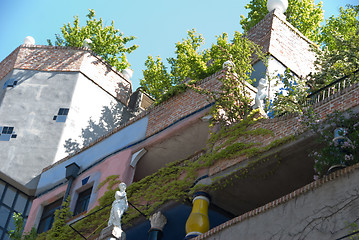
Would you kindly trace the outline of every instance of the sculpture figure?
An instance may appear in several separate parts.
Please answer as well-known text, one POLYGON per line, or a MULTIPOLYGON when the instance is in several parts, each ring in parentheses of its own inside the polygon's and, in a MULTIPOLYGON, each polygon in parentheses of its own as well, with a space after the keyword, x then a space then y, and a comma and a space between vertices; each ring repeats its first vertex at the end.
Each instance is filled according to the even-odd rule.
POLYGON ((265 78, 261 78, 259 81, 257 89, 258 89, 255 99, 255 103, 253 107, 253 109, 258 109, 256 108, 264 109, 264 100, 267 96, 267 87, 266 80, 265 78))
POLYGON ((121 231, 122 233, 121 224, 121 220, 122 216, 126 210, 127 210, 128 206, 127 198, 125 190, 126 190, 126 184, 124 183, 120 183, 119 186, 119 191, 116 191, 115 195, 115 199, 113 202, 111 210, 110 217, 108 222, 108 226, 114 225, 112 226, 119 228, 117 231, 121 231))

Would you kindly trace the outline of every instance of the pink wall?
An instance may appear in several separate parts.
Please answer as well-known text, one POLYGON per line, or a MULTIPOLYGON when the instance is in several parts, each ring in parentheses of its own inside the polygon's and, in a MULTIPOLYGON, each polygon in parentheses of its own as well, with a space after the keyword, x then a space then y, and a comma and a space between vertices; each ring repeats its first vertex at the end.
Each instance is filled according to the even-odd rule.
MULTIPOLYGON (((108 176, 115 175, 120 175, 120 180, 124 182, 128 185, 132 183, 132 181, 134 170, 130 165, 132 153, 132 149, 127 149, 111 156, 104 161, 79 175, 73 182, 71 192, 70 191, 71 201, 70 207, 72 211, 75 206, 79 190, 81 191, 93 186, 93 192, 92 192, 88 208, 88 211, 98 204, 98 199, 107 191, 107 184, 103 186, 98 190, 97 189, 98 184, 104 181, 108 176), (89 177, 88 182, 83 185, 82 180, 89 177)), ((51 203, 64 196, 68 184, 65 184, 37 198, 33 201, 29 216, 25 227, 24 232, 29 232, 33 226, 37 227, 42 214, 43 207, 51 203)))

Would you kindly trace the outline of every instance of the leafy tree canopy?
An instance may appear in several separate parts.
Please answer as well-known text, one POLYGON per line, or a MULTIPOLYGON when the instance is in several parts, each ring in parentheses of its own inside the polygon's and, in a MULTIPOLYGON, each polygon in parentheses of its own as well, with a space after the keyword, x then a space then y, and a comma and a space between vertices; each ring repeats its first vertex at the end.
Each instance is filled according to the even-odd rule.
MULTIPOLYGON (((91 44, 91 49, 111 65, 118 70, 122 70, 130 66, 126 58, 126 53, 130 53, 139 47, 135 44, 127 48, 125 45, 136 38, 133 36, 125 36, 120 30, 115 28, 113 20, 110 26, 104 26, 102 18, 96 19, 94 10, 90 9, 87 18, 86 25, 81 27, 79 23, 79 17, 75 16, 72 25, 71 23, 65 24, 61 29, 61 34, 55 34, 56 39, 54 45, 61 46, 82 47, 84 39, 89 39, 93 42, 91 44)), ((53 45, 52 40, 48 40, 48 45, 53 45)))
POLYGON ((317 89, 341 77, 348 75, 359 68, 359 5, 354 6, 349 5, 345 8, 341 7, 339 15, 330 17, 322 28, 322 33, 321 37, 324 47, 323 51, 317 51, 317 57, 316 64, 317 72, 311 76, 308 82, 313 89, 317 89))
MULTIPOLYGON (((322 1, 315 5, 314 0, 288 0, 288 8, 285 13, 288 21, 302 33, 311 40, 315 42, 320 42, 319 32, 320 34, 320 24, 323 20, 322 1)), ((252 0, 244 7, 250 10, 247 17, 241 16, 241 20, 240 22, 244 30, 247 31, 261 21, 268 12, 267 7, 267 0, 252 0)))
MULTIPOLYGON (((144 78, 140 80, 141 87, 152 96, 158 100, 162 98, 164 94, 173 89, 173 86, 179 85, 184 82, 191 80, 200 80, 213 74, 221 69, 224 62, 231 59, 236 67, 241 68, 241 72, 246 74, 252 70, 251 62, 253 53, 260 54, 256 45, 244 39, 245 37, 238 32, 235 32, 234 37, 232 41, 228 41, 228 34, 224 33, 217 37, 217 44, 212 44, 211 48, 202 50, 201 47, 204 43, 204 39, 202 35, 197 33, 195 29, 188 30, 188 36, 180 42, 176 43, 175 48, 175 57, 167 58, 167 62, 170 67, 169 71, 159 56, 155 58, 149 55, 145 63, 146 69, 142 71, 144 78), (248 62, 248 64, 243 64, 248 62)), ((245 80, 250 80, 249 77, 245 80)))

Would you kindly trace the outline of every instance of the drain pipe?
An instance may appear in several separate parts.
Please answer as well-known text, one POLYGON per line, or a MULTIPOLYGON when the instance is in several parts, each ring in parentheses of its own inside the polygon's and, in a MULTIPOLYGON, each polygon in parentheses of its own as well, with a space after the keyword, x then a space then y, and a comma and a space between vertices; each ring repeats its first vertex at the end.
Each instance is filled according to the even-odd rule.
POLYGON ((80 168, 75 162, 72 163, 66 166, 66 178, 68 181, 68 183, 65 195, 63 201, 64 202, 68 198, 71 188, 73 181, 77 176, 80 168))

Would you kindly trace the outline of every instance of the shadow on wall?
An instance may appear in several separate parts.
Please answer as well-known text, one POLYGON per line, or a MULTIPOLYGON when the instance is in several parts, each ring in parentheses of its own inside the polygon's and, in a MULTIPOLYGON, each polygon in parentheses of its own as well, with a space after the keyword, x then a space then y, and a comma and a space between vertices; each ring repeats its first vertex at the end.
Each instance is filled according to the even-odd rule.
POLYGON ((115 128, 128 121, 128 120, 135 115, 126 109, 128 108, 121 103, 111 104, 110 108, 109 106, 104 106, 101 111, 101 115, 98 121, 95 121, 91 118, 89 119, 87 127, 82 129, 81 135, 79 136, 80 142, 71 138, 67 139, 64 144, 65 152, 69 154, 72 154, 78 151, 83 147, 88 145, 96 140, 101 137, 105 135, 115 128))

